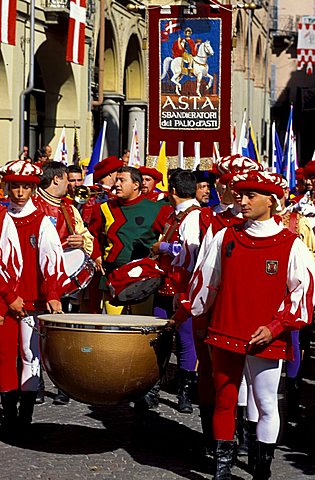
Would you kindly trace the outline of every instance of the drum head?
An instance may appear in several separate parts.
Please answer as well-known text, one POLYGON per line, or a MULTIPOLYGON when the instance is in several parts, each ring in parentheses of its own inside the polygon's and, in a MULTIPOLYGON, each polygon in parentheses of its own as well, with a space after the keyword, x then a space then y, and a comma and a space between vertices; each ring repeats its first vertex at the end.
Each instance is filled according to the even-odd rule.
POLYGON ((154 277, 152 278, 144 279, 140 281, 134 283, 128 286, 121 291, 117 296, 118 303, 124 304, 125 303, 132 303, 139 302, 143 300, 149 296, 160 287, 163 282, 163 277, 154 277))
POLYGON ((64 251, 64 263, 66 274, 70 277, 77 272, 84 263, 85 261, 85 254, 83 250, 79 249, 70 249, 64 251))
POLYGON ((165 326, 168 320, 158 318, 153 316, 125 315, 90 314, 47 314, 45 315, 39 315, 38 318, 43 326, 47 325, 48 326, 54 325, 58 327, 68 326, 70 328, 78 328, 107 329, 107 327, 111 330, 118 330, 122 329, 126 330, 136 328, 154 327, 161 328, 165 326))

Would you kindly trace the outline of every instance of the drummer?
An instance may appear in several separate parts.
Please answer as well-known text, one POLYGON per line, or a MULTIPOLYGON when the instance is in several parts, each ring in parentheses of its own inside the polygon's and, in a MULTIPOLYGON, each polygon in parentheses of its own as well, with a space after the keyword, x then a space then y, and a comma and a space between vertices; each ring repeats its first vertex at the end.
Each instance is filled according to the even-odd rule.
MULTIPOLYGON (((95 165, 93 175, 93 180, 94 184, 102 187, 104 193, 92 196, 84 207, 84 220, 87 226, 93 225, 95 221, 99 216, 100 204, 107 202, 109 198, 115 198, 114 192, 117 170, 123 166, 122 161, 115 156, 110 156, 95 165)), ((92 280, 88 287, 89 293, 89 313, 101 313, 102 292, 99 288, 100 281, 102 273, 102 259, 98 251, 96 257, 92 255, 92 257, 96 265, 96 271, 92 280)))
POLYGON ((24 301, 23 305, 25 312, 20 315, 20 320, 8 316, 1 330, 0 340, 1 380, 2 401, 6 426, 13 431, 18 427, 27 429, 31 423, 40 377, 39 342, 37 331, 33 329, 38 327, 37 316, 48 308, 51 313, 61 313, 61 295, 64 287, 69 281, 64 268, 62 246, 56 230, 51 223, 48 217, 35 207, 31 199, 36 186, 40 182, 41 168, 24 160, 11 161, 0 169, 8 188, 9 200, 8 213, 13 220, 17 230, 22 254, 23 266, 18 285, 19 292, 24 301), (21 379, 18 374, 17 359, 18 345, 22 366, 21 379), (19 411, 17 416, 17 407, 18 399, 20 399, 19 411), (25 314, 25 320, 21 319, 25 314))
MULTIPOLYGON (((96 217, 91 219, 90 230, 94 237, 94 245, 93 258, 98 262, 102 262, 102 268, 105 275, 113 270, 133 260, 149 256, 151 246, 157 239, 157 235, 152 230, 152 225, 158 212, 161 207, 158 203, 150 201, 141 195, 142 179, 141 174, 137 168, 125 166, 117 171, 115 186, 117 198, 101 204, 96 217)), ((107 314, 122 314, 124 307, 117 307, 106 301, 104 306, 107 314)), ((150 311, 146 311, 143 304, 131 307, 134 313, 150 314, 150 311)))
MULTIPOLYGON (((56 228, 63 248, 82 249, 89 255, 92 251, 93 245, 93 239, 89 231, 84 225, 83 221, 77 209, 67 201, 64 198, 67 192, 68 182, 67 167, 60 162, 53 161, 44 166, 39 186, 34 201, 35 206, 48 217, 56 228)), ((65 404, 69 402, 69 397, 58 393, 53 404, 65 404)), ((66 311, 70 310, 71 301, 67 300, 63 300, 63 309, 66 311)), ((74 305, 75 300, 71 300, 74 305)))

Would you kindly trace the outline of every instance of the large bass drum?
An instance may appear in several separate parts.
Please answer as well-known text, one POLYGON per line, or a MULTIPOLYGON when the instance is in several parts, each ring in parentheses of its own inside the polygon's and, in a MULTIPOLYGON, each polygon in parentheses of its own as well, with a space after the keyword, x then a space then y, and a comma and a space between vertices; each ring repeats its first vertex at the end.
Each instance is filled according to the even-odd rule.
POLYGON ((167 321, 149 316, 120 315, 66 314, 56 315, 39 315, 41 338, 41 356, 47 373, 55 385, 76 400, 85 403, 99 405, 106 405, 117 404, 134 399, 151 388, 159 378, 160 372, 158 358, 159 340, 167 321))

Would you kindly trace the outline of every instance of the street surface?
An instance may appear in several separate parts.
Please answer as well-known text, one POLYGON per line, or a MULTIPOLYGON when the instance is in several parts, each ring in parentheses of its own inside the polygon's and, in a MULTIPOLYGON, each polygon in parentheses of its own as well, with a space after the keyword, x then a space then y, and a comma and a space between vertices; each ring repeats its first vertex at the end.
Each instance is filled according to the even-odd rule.
MULTIPOLYGON (((212 479, 213 475, 205 469, 198 457, 201 443, 200 423, 197 406, 192 415, 179 414, 176 409, 176 397, 171 381, 162 393, 160 407, 141 417, 137 416, 132 406, 126 405, 114 407, 93 407, 72 401, 66 406, 54 406, 52 403, 56 390, 46 375, 46 404, 35 406, 34 424, 32 428, 32 438, 9 443, 0 442, 1 480, 32 479, 57 480, 91 479, 144 480, 175 480, 184 479, 193 480, 212 479)), ((273 472, 272 480, 308 480, 315 479, 315 358, 312 357, 310 372, 304 382, 300 423, 295 425, 289 424, 284 420, 282 439, 277 449, 272 468, 273 472)), ((246 471, 246 459, 233 468, 233 480, 252 478, 246 471)), ((285 418, 285 400, 280 396, 282 415, 285 418)), ((172 363, 169 368, 171 378, 176 365, 172 363)))

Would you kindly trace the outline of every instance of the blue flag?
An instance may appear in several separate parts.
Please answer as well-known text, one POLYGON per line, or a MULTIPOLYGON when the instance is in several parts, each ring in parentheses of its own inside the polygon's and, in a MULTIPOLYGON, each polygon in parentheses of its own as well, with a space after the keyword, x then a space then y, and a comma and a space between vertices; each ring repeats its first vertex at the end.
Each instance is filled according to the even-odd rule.
POLYGON ((247 144, 248 157, 256 161, 256 162, 260 163, 260 159, 256 140, 254 131, 252 125, 251 121, 249 121, 248 136, 248 146, 247 144))
POLYGON ((273 173, 282 174, 282 163, 283 153, 279 138, 275 127, 275 122, 273 122, 272 127, 272 143, 273 147, 272 156, 272 171, 273 173))
POLYGON ((286 132, 284 145, 283 152, 282 169, 282 173, 287 180, 290 191, 291 190, 295 189, 296 185, 295 171, 297 167, 297 161, 296 142, 295 137, 293 131, 293 105, 291 105, 290 113, 286 132))
POLYGON ((94 147, 88 167, 86 175, 84 181, 84 185, 89 186, 93 185, 93 174, 95 165, 101 161, 102 161, 103 157, 103 152, 105 137, 107 121, 104 121, 102 129, 100 131, 95 144, 94 147))

